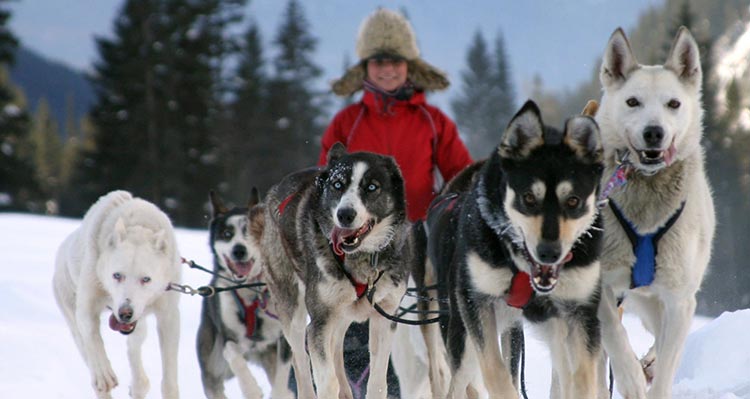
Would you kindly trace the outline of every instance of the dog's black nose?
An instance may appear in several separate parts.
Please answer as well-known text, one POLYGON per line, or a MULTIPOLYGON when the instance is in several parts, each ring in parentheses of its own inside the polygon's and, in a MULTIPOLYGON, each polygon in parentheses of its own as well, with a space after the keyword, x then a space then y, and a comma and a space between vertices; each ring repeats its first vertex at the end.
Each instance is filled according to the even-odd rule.
POLYGON ((232 254, 235 259, 239 260, 243 260, 247 255, 247 250, 245 246, 243 245, 235 245, 232 250, 232 254))
POLYGON ((660 126, 654 125, 650 125, 645 128, 643 132, 643 137, 646 144, 650 147, 659 147, 664 137, 664 129, 660 126))
POLYGON ((349 227, 352 223, 356 217, 357 213, 353 208, 347 208, 342 208, 337 211, 337 217, 342 227, 349 227))
POLYGON ((119 318, 122 323, 129 323, 131 320, 133 316, 133 310, 131 306, 129 305, 122 305, 118 310, 118 314, 119 318))
POLYGON ((555 262, 560 258, 561 250, 560 245, 556 242, 547 241, 543 241, 537 245, 537 255, 541 263, 551 264, 555 262))

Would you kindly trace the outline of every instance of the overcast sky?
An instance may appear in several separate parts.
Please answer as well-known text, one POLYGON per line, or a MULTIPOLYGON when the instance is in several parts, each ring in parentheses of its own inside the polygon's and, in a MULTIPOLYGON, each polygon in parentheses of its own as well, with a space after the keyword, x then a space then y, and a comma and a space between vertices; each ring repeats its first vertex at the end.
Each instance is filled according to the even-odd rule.
MULTIPOLYGON (((598 66, 601 54, 611 33, 619 26, 628 30, 634 27, 639 15, 648 8, 663 4, 663 0, 531 0, 525 1, 499 0, 481 0, 464 2, 427 0, 403 1, 352 1, 348 0, 300 1, 311 25, 313 33, 319 40, 315 59, 324 69, 321 85, 341 75, 345 52, 354 61, 355 36, 362 19, 378 6, 394 9, 405 8, 416 30, 423 58, 447 72, 453 84, 449 96, 460 86, 460 71, 464 67, 466 50, 476 30, 480 29, 491 44, 499 31, 503 32, 520 103, 527 95, 528 84, 537 73, 546 86, 557 90, 570 89, 589 77, 593 68, 598 66)), ((29 0, 9 3, 14 13, 10 25, 24 45, 50 58, 81 69, 87 69, 97 57, 93 37, 111 34, 112 20, 123 2, 114 0, 82 1, 29 0)), ((264 39, 268 44, 275 34, 286 1, 254 0, 248 7, 248 15, 260 23, 264 39)), ((438 103, 445 102, 446 94, 434 97, 438 103)))

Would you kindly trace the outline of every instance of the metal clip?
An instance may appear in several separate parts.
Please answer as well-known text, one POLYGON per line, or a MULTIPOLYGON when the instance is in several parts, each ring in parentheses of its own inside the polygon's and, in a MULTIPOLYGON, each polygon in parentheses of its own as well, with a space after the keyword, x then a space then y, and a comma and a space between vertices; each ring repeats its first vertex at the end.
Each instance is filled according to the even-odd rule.
POLYGON ((170 283, 168 287, 168 290, 173 290, 181 293, 188 294, 192 296, 200 293, 198 291, 188 285, 183 285, 175 283, 170 283))

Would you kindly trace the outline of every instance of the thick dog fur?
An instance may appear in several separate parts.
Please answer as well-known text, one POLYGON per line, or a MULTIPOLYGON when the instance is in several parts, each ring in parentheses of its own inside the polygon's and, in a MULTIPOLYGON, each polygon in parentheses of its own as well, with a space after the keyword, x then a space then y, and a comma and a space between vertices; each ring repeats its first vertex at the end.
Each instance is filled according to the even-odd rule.
POLYGON ((687 29, 681 28, 677 34, 665 65, 647 66, 638 64, 624 33, 620 28, 611 35, 601 66, 600 78, 604 91, 596 119, 601 128, 605 155, 605 180, 615 171, 618 153, 628 149, 634 169, 625 186, 610 197, 640 234, 652 233, 662 228, 684 203, 682 214, 659 241, 655 277, 651 285, 630 290, 631 273, 635 260, 632 245, 610 207, 603 210, 606 234, 602 260, 603 289, 599 316, 602 322, 603 346, 610 357, 618 390, 625 398, 646 398, 646 377, 654 377, 647 398, 670 398, 673 380, 696 305, 695 295, 699 288, 710 257, 715 221, 711 192, 704 170, 704 157, 700 142, 702 135, 701 70, 698 46, 687 29), (642 318, 644 325, 656 336, 654 345, 639 365, 617 315, 617 301, 625 297, 624 308, 635 310, 642 318))
MULTIPOLYGON (((432 369, 440 369, 441 340, 447 348, 451 374, 447 396, 453 398, 476 397, 485 389, 491 398, 517 398, 517 363, 510 360, 510 341, 523 339, 518 328, 522 319, 537 327, 549 344, 553 365, 552 398, 596 398, 597 362, 600 356, 599 324, 596 315, 599 298, 599 258, 602 236, 600 221, 595 203, 602 171, 600 137, 594 120, 584 116, 569 118, 563 132, 543 126, 538 107, 529 100, 513 118, 503 136, 501 144, 488 160, 469 168, 450 182, 445 193, 434 201, 428 215, 428 264, 425 281, 429 282, 431 266, 439 284, 439 298, 450 298, 449 306, 441 300, 441 308, 450 312, 441 322, 442 340, 425 328, 432 369), (519 308, 507 304, 512 278, 530 274, 533 290, 529 302, 519 308), (502 357, 497 336, 504 332, 502 357)), ((445 397, 445 388, 439 385, 444 376, 430 370, 434 397, 445 397)))
MULTIPOLYGON (((264 369, 272 386, 271 397, 281 399, 293 399, 294 395, 287 387, 291 363, 291 354, 278 321, 274 301, 263 287, 257 289, 241 288, 234 291, 226 291, 203 299, 201 320, 197 335, 197 352, 205 396, 211 399, 224 398, 224 380, 236 376, 243 396, 248 399, 261 399, 263 395, 247 364, 247 360, 260 364, 264 369)), ((248 206, 228 209, 214 192, 210 193, 212 216, 209 228, 210 236, 209 243, 214 259, 213 271, 226 278, 234 278, 235 284, 215 275, 209 285, 220 288, 263 281, 263 268, 260 250, 260 241, 265 222, 264 207, 259 198, 257 190, 253 190, 248 206)))
POLYGON ((405 210, 403 179, 399 170, 392 158, 370 153, 346 153, 343 145, 337 144, 330 151, 327 167, 319 170, 312 169, 290 175, 269 190, 266 200, 266 227, 263 234, 262 246, 268 267, 268 282, 277 305, 283 332, 291 347, 300 398, 314 398, 309 362, 311 360, 318 398, 352 398, 352 393, 347 381, 343 361, 343 341, 346 330, 352 321, 363 322, 369 319, 370 376, 367 385, 367 398, 386 398, 386 374, 394 327, 392 323, 377 313, 365 296, 358 296, 355 283, 374 289, 373 301, 391 315, 396 309, 405 291, 409 265, 413 252, 405 210), (340 265, 335 252, 345 254, 340 265), (309 312, 310 324, 306 327, 306 317, 309 312))
POLYGON ((128 336, 127 345, 132 378, 130 392, 131 398, 144 398, 149 390, 149 382, 142 364, 141 349, 147 330, 145 315, 155 313, 161 351, 163 375, 161 397, 172 399, 179 397, 177 378, 177 360, 179 336, 179 293, 167 290, 168 284, 180 282, 180 260, 172 226, 167 216, 155 206, 124 191, 113 191, 99 199, 87 212, 80 227, 68 236, 58 250, 53 281, 55 298, 64 315, 76 343, 91 372, 92 383, 98 398, 111 398, 110 391, 119 383, 105 351, 100 331, 100 314, 105 308, 111 310, 110 327, 128 336))

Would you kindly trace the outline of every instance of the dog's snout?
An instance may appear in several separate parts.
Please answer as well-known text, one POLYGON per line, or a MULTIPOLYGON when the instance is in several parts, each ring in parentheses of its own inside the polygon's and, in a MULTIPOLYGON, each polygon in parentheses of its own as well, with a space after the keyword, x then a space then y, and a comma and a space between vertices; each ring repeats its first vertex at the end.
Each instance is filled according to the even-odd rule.
POLYGON ((240 260, 244 260, 247 255, 247 250, 245 246, 243 245, 235 245, 232 250, 232 254, 235 259, 240 260))
POLYGON ((537 245, 537 256, 539 257, 539 261, 543 263, 550 264, 554 263, 560 258, 561 250, 560 246, 558 242, 550 241, 543 241, 537 245))
POLYGON ((118 310, 118 315, 121 322, 126 323, 130 322, 133 316, 133 308, 128 304, 124 305, 122 305, 118 310))
POLYGON ((659 147, 661 144, 664 137, 664 131, 662 127, 657 125, 649 125, 644 129, 643 133, 643 137, 646 144, 650 147, 659 147))
POLYGON ((348 207, 344 207, 337 210, 337 218, 342 227, 350 227, 357 215, 356 211, 352 208, 348 207))

